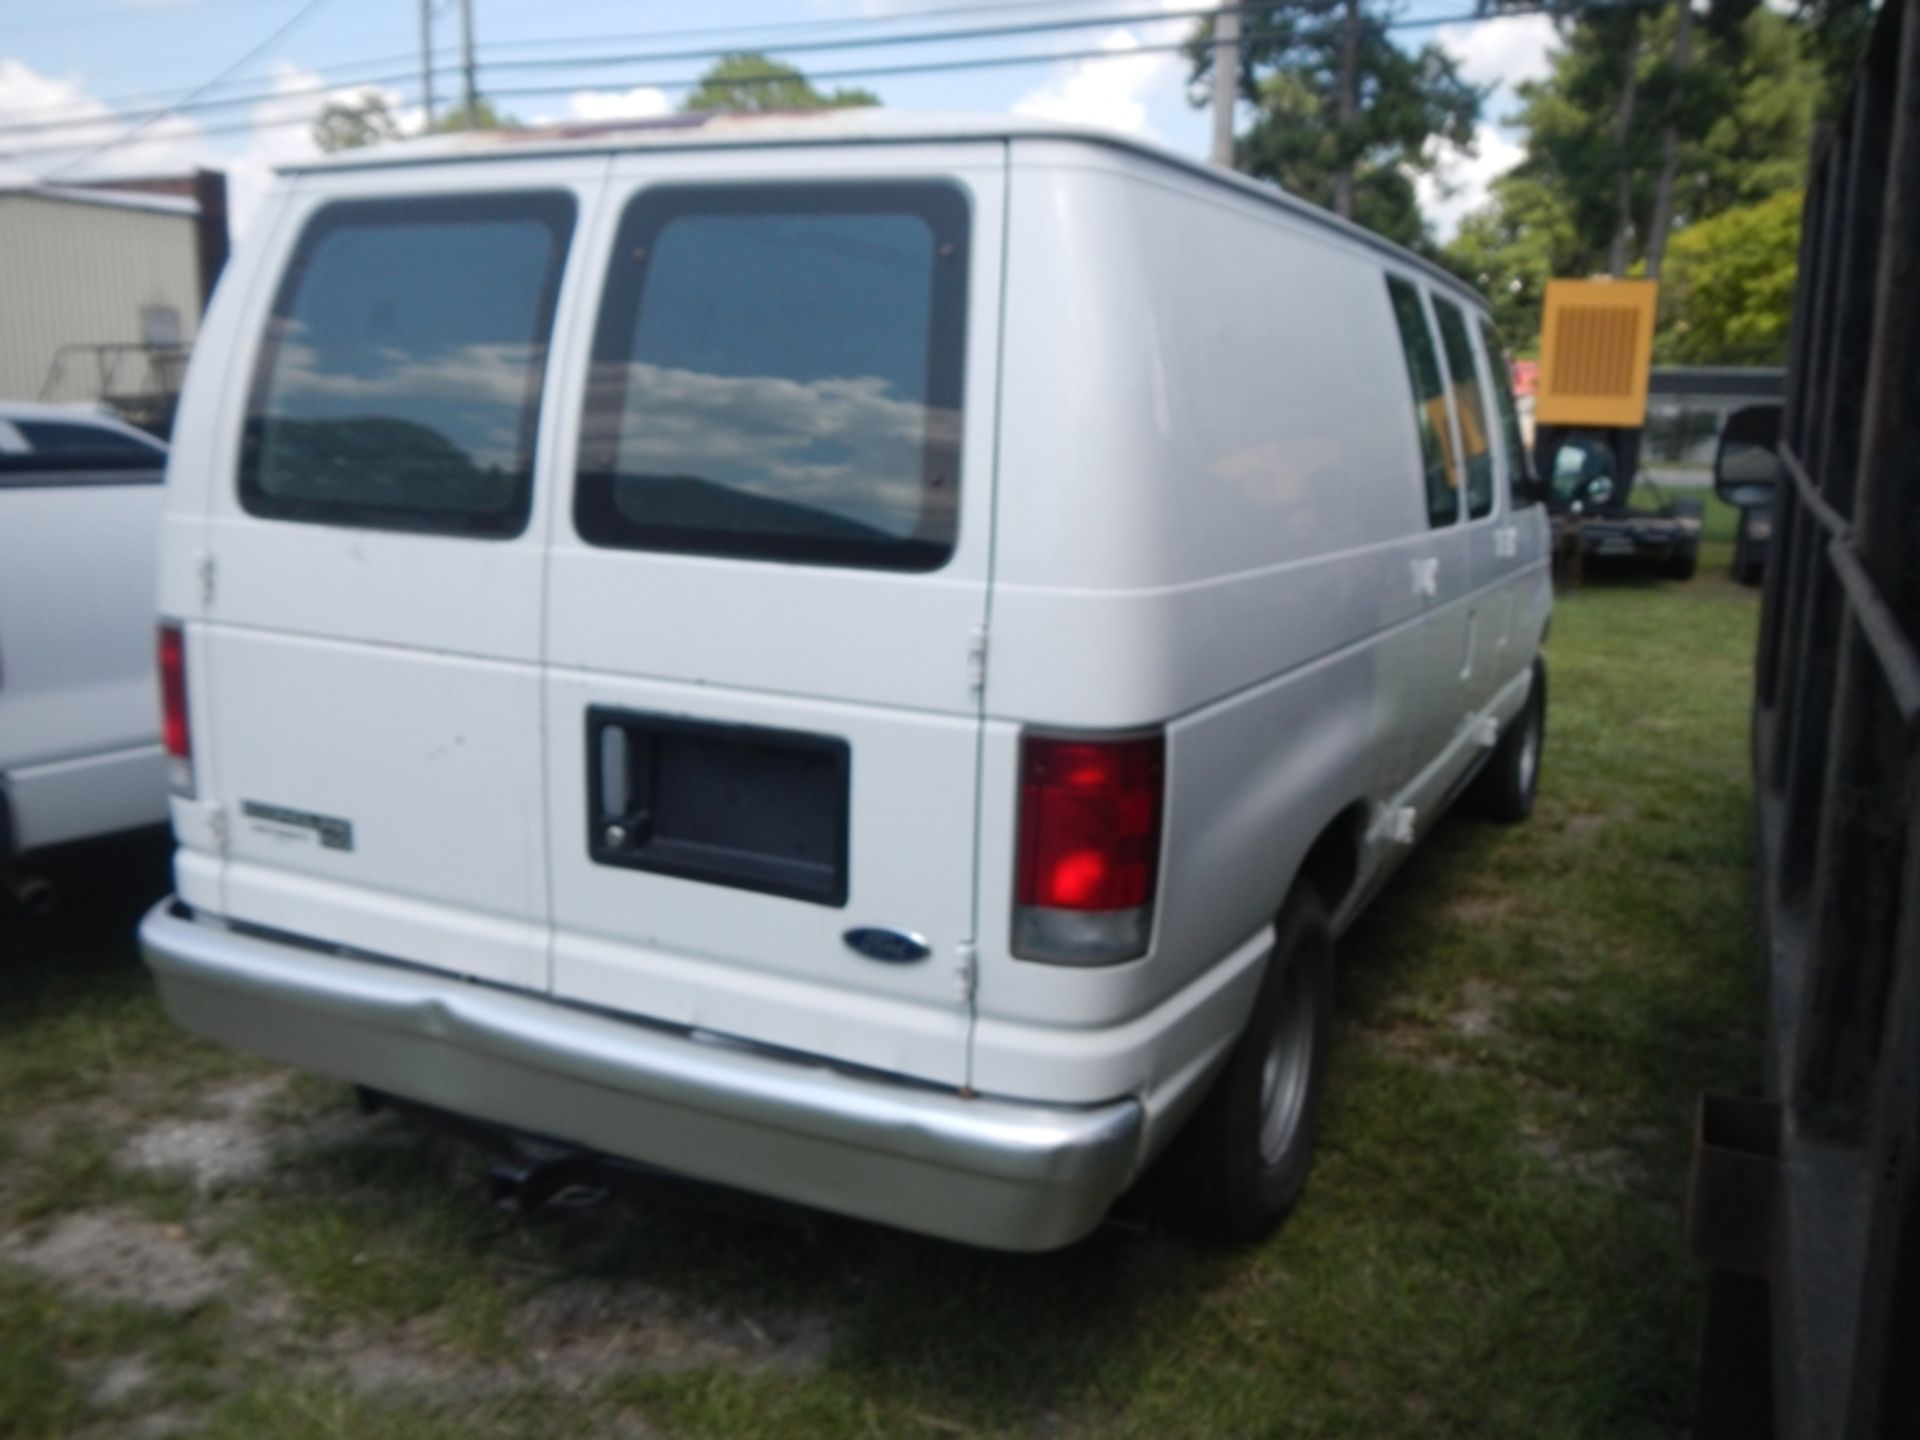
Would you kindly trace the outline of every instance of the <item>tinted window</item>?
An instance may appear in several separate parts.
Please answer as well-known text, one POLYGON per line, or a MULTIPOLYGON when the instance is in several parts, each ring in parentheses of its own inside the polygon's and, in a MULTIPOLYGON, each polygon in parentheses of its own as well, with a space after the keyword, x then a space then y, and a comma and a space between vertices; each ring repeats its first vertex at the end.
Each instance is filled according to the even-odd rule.
POLYGON ((242 505, 256 515, 327 523, 499 536, 519 533, 528 515, 538 405, 555 302, 575 209, 570 196, 539 194, 337 203, 322 209, 307 226, 278 291, 253 386, 241 465, 242 505))
POLYGON ((1483 518, 1493 512, 1494 492, 1489 415, 1480 383, 1470 333, 1459 307, 1437 296, 1432 301, 1439 326, 1460 430, 1460 441, 1465 453, 1468 509, 1470 518, 1483 518))
POLYGON ((1411 383, 1425 474, 1426 501, 1430 525, 1437 527, 1453 523, 1459 516, 1459 467, 1448 422, 1445 389, 1434 344, 1417 288, 1407 281, 1390 275, 1387 282, 1411 383))
POLYGON ((132 459, 150 463, 163 451, 157 442, 150 442, 101 426, 53 421, 16 420, 11 422, 22 438, 34 452, 42 454, 85 454, 132 459))
POLYGON ((1510 484, 1510 506, 1531 503, 1520 488, 1531 478, 1530 465, 1512 389, 1512 365, 1491 325, 1482 322, 1481 333, 1490 367, 1494 370, 1493 383, 1494 397, 1499 412, 1501 436, 1510 484))
POLYGON ((966 282, 966 203, 948 184, 893 184, 653 188, 636 197, 624 216, 597 330, 582 434, 575 523, 593 544, 922 571, 945 563, 955 541, 966 282))

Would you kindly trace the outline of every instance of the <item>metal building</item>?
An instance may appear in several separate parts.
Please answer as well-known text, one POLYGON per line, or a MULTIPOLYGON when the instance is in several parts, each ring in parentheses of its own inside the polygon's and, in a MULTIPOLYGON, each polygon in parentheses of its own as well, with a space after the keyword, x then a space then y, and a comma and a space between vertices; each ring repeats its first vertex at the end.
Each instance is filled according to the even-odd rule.
MULTIPOLYGON (((0 192, 0 399, 85 402, 108 399, 132 410, 145 395, 171 398, 202 311, 201 206, 190 198, 39 185, 0 192)), ((154 419, 170 420, 170 404, 160 401, 166 413, 154 419)), ((150 418, 133 412, 137 424, 150 418)))

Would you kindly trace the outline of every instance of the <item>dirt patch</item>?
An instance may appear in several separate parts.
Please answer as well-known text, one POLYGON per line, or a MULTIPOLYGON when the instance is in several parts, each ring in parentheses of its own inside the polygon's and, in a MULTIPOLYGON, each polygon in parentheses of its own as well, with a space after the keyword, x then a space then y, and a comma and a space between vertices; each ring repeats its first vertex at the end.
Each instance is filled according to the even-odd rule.
POLYGON ((1462 989, 1460 1006, 1448 1017, 1447 1024, 1454 1033, 1465 1039, 1486 1039, 1499 1033, 1501 1014, 1512 997, 1505 988, 1479 979, 1469 979, 1462 989))
POLYGON ((1399 1024, 1382 1027, 1357 1027, 1354 1033, 1365 1044, 1383 1050, 1437 1074, 1452 1074, 1460 1068, 1456 1059, 1432 1049, 1431 1032, 1414 1025, 1399 1024))
POLYGON ((1507 920, 1519 906, 1521 896, 1509 894, 1487 894, 1483 895, 1459 895, 1449 900, 1444 907, 1448 917, 1468 927, 1497 924, 1507 920))
POLYGON ((16 1236, 0 1237, 0 1257, 93 1300, 131 1303, 168 1311, 189 1311, 214 1298, 239 1278, 245 1266, 228 1255, 210 1255, 197 1248, 182 1227, 157 1224, 126 1210, 102 1210, 71 1214, 33 1241, 16 1236))
POLYGON ((1555 1137, 1544 1135, 1531 1135, 1523 1138, 1524 1147, 1551 1168, 1586 1182, 1620 1190, 1628 1190, 1645 1178, 1641 1167, 1626 1150, 1616 1147, 1603 1147, 1591 1150, 1573 1150, 1555 1137))
POLYGON ((1574 837, 1591 835, 1617 825, 1630 822, 1637 818, 1633 810, 1586 812, 1567 815, 1561 826, 1563 833, 1574 837))
POLYGON ((99 1408, 110 1408, 118 1405, 148 1386, 155 1377, 150 1363, 142 1355, 118 1356, 109 1360, 93 1378, 89 1392, 90 1403, 99 1408))
POLYGON ((206 1092, 194 1117, 163 1119, 132 1134, 120 1156, 131 1169, 180 1176, 203 1195, 264 1179, 278 1154, 344 1138, 365 1123, 361 1116, 346 1112, 324 1115, 306 1123, 292 1122, 283 1112, 292 1075, 278 1074, 246 1079, 206 1092))
POLYGON ((514 1324, 535 1373, 542 1381, 565 1390, 586 1391, 611 1375, 638 1370, 664 1372, 721 1366, 748 1372, 806 1374, 823 1366, 831 1347, 831 1329, 823 1316, 799 1311, 771 1311, 749 1318, 686 1308, 659 1291, 641 1284, 578 1280, 553 1285, 537 1293, 521 1308, 514 1324))

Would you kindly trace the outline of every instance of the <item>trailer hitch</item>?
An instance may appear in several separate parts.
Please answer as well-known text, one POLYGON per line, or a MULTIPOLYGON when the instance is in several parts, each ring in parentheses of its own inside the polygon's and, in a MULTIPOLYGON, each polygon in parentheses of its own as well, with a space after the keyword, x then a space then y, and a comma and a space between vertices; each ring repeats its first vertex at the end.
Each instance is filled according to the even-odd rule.
POLYGON ((583 1155, 566 1155, 535 1161, 504 1161, 489 1167, 487 1178, 490 1202, 495 1209, 509 1215, 524 1216, 549 1206, 565 1210, 586 1210, 605 1204, 611 1193, 611 1181, 604 1168, 594 1157, 583 1155))

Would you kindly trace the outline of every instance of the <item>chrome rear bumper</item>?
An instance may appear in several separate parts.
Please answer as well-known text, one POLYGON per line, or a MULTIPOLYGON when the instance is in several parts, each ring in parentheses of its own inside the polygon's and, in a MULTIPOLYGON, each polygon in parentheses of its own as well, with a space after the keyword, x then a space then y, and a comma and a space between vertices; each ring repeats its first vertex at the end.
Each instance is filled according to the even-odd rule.
POLYGON ((345 958, 228 929, 216 921, 185 916, 168 900, 144 917, 139 938, 169 1014, 186 1029, 220 1043, 443 1109, 736 1187, 981 1246, 1039 1251, 1069 1244, 1093 1228, 1132 1175, 1140 1145, 1143 1112, 1133 1099, 1087 1108, 1039 1106, 925 1088, 625 1020, 405 967, 345 958))

